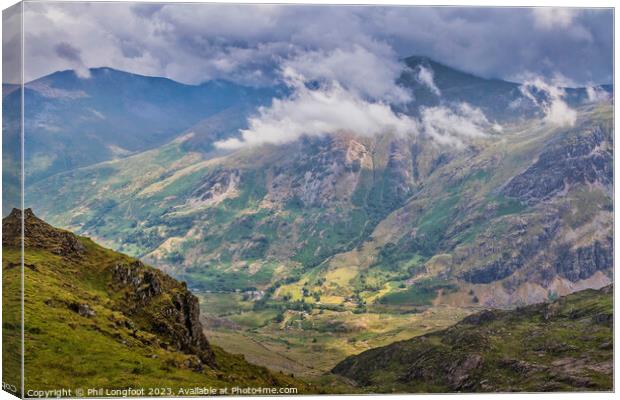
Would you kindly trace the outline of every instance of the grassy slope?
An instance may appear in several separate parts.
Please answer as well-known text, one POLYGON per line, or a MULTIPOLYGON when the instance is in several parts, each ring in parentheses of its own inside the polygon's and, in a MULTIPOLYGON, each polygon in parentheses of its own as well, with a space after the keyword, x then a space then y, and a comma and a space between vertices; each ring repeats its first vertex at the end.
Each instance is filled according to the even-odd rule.
POLYGON ((451 328, 368 351, 346 359, 334 368, 334 372, 352 379, 371 392, 524 391, 537 391, 612 390, 613 376, 613 288, 609 286, 598 291, 588 290, 575 293, 547 304, 538 304, 511 311, 488 311, 470 316, 451 328))
MULTIPOLYGON (((27 248, 25 256, 25 389, 49 389, 61 387, 99 387, 103 388, 142 387, 169 387, 175 389, 183 387, 208 386, 218 387, 235 386, 294 386, 305 392, 309 387, 297 380, 247 363, 243 356, 233 355, 215 347, 216 368, 206 367, 201 371, 196 371, 197 356, 183 353, 165 345, 166 340, 147 328, 153 321, 141 320, 145 314, 128 314, 124 312, 129 306, 122 298, 123 291, 109 286, 111 278, 110 267, 117 264, 126 264, 135 261, 129 257, 103 248, 86 238, 78 238, 85 249, 84 256, 78 259, 56 255, 41 249, 27 248), (96 314, 89 317, 80 315, 71 308, 71 304, 87 304, 96 314)), ((5 343, 19 340, 19 322, 10 311, 19 307, 20 257, 17 249, 6 246, 3 250, 3 311, 5 343)), ((180 284, 170 280, 154 307, 164 306, 177 290, 184 290, 180 284)), ((19 360, 5 353, 4 370, 8 379, 19 369, 19 360)), ((14 350, 5 346, 5 352, 14 350)))

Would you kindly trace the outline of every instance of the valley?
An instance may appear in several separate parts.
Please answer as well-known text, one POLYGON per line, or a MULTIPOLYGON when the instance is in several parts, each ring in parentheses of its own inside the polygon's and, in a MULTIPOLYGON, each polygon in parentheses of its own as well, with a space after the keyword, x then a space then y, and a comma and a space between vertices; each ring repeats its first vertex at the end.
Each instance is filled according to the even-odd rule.
MULTIPOLYGON (((255 309, 247 295, 236 293, 193 296, 185 285, 134 259, 99 246, 90 240, 48 225, 27 209, 24 214, 24 319, 28 377, 23 386, 28 394, 57 393, 59 387, 99 386, 87 397, 114 394, 185 396, 221 390, 253 390, 262 387, 285 388, 291 393, 394 393, 610 390, 612 386, 613 312, 613 286, 580 291, 549 301, 510 310, 462 309, 434 305, 421 312, 403 313, 334 311, 325 309, 282 313, 281 317, 255 309), (133 389, 120 389, 129 382, 133 389), (200 313, 198 305, 211 313, 200 313)), ((3 284, 4 345, 19 342, 20 328, 13 310, 21 300, 14 294, 19 290, 21 211, 15 210, 3 220, 3 284)), ((16 384, 20 378, 9 372, 19 371, 15 348, 4 346, 5 379, 16 384)))
POLYGON ((286 305, 275 303, 273 309, 254 311, 251 303, 242 301, 241 295, 223 295, 198 295, 205 314, 206 335, 215 343, 233 353, 242 353, 249 361, 276 371, 291 371, 297 376, 313 380, 322 376, 347 356, 399 340, 403 340, 450 326, 475 310, 444 306, 434 307, 418 312, 392 312, 388 310, 360 313, 344 309, 338 310, 321 308, 307 311, 284 310, 286 305))
MULTIPOLYGON (((51 224, 88 237, 108 248, 142 260, 184 283, 200 301, 202 326, 210 341, 228 353, 241 354, 251 363, 340 392, 353 390, 347 380, 329 372, 344 359, 374 349, 444 331, 470 315, 489 309, 509 310, 532 304, 550 302, 581 290, 602 288, 613 282, 613 100, 589 101, 584 88, 566 89, 566 101, 575 111, 574 124, 560 125, 546 119, 543 111, 516 83, 478 78, 424 58, 410 57, 399 82, 417 100, 399 110, 418 119, 426 129, 412 136, 389 132, 366 137, 352 132, 313 136, 279 144, 268 143, 231 150, 214 145, 219 139, 234 138, 252 107, 265 101, 262 92, 242 101, 195 118, 176 134, 129 153, 61 171, 49 170, 26 185, 25 203, 51 224), (422 68, 432 69, 440 96, 410 75, 422 68), (458 123, 475 132, 468 136, 457 136, 458 123)), ((242 88, 233 87, 231 98, 242 88)))

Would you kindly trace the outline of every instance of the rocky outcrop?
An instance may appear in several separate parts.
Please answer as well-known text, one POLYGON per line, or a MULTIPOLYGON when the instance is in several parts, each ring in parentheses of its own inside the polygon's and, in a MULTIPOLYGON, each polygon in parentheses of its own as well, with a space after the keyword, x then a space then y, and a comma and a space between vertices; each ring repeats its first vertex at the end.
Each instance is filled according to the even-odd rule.
POLYGON ((572 185, 581 184, 598 184, 609 187, 613 181, 613 161, 612 146, 604 131, 600 126, 596 126, 578 135, 570 136, 557 143, 552 143, 543 151, 535 162, 522 173, 512 178, 503 189, 502 193, 506 196, 516 198, 528 204, 535 204, 541 201, 546 200, 564 191, 572 185))
POLYGON ((194 207, 202 205, 212 206, 218 204, 222 201, 236 196, 241 178, 240 171, 236 169, 218 169, 206 175, 203 184, 192 192, 188 201, 188 205, 194 207))
POLYGON ((161 294, 162 290, 161 284, 156 272, 148 269, 138 260, 128 265, 118 264, 113 267, 113 278, 115 282, 120 284, 127 288, 129 287, 133 289, 131 292, 132 299, 136 305, 146 305, 152 298, 161 294))
POLYGON ((186 353, 197 355, 202 363, 212 366, 216 365, 214 354, 203 332, 203 328, 199 319, 200 315, 198 299, 188 291, 186 285, 171 278, 161 272, 144 265, 139 260, 129 264, 117 264, 112 267, 113 282, 110 286, 116 291, 124 293, 124 301, 121 311, 132 316, 138 316, 149 321, 146 329, 164 338, 175 348, 186 353))
POLYGON ((490 283, 504 279, 534 260, 539 253, 548 251, 551 242, 560 230, 561 222, 557 216, 551 214, 546 216, 542 221, 529 221, 520 217, 510 222, 510 229, 505 235, 500 245, 494 237, 480 237, 478 246, 469 248, 466 253, 457 253, 456 263, 473 264, 472 268, 466 269, 459 274, 459 278, 472 283, 490 283))
POLYGON ((568 279, 573 282, 590 277, 597 271, 601 271, 609 269, 613 267, 613 238, 609 235, 605 241, 596 241, 587 246, 572 248, 568 245, 564 245, 559 248, 557 252, 557 257, 554 263, 554 268, 559 275, 568 279))
MULTIPOLYGON (((32 210, 29 208, 25 210, 23 217, 23 244, 25 248, 32 248, 43 249, 60 256, 77 257, 83 254, 85 250, 83 245, 78 238, 70 232, 55 228, 35 216, 32 210)), ((22 244, 22 212, 18 209, 13 209, 9 215, 3 219, 2 225, 3 239, 3 246, 14 247, 20 247, 22 244)))
POLYGON ((306 207, 327 207, 350 198, 356 185, 357 179, 363 165, 368 162, 369 153, 362 143, 347 139, 327 137, 325 138, 303 138, 301 145, 301 155, 297 157, 288 170, 281 171, 290 181, 290 186, 293 196, 300 199, 306 207))
POLYGON ((391 143, 389 147, 388 162, 386 168, 387 177, 386 188, 392 194, 388 197, 395 199, 395 203, 392 207, 401 203, 411 195, 413 186, 413 177, 412 154, 406 143, 402 141, 396 141, 391 143))

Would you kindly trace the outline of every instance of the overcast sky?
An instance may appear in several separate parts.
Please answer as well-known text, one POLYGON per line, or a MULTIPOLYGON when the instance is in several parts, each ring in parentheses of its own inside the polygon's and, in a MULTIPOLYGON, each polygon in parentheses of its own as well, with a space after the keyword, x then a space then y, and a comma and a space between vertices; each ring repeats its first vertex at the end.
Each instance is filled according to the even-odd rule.
POLYGON ((353 75, 362 80, 378 81, 375 87, 364 85, 368 95, 381 94, 387 87, 385 82, 398 74, 398 60, 409 55, 425 55, 444 63, 479 75, 521 81, 531 74, 572 85, 610 83, 612 78, 613 11, 604 9, 381 7, 335 6, 169 4, 163 5, 117 3, 89 4, 61 3, 26 3, 25 24, 26 80, 31 80, 58 70, 75 69, 85 78, 90 67, 107 66, 140 74, 163 76, 186 83, 197 83, 217 77, 254 85, 268 84, 281 78, 283 66, 291 65, 306 75, 321 67, 334 80, 349 79, 353 75))

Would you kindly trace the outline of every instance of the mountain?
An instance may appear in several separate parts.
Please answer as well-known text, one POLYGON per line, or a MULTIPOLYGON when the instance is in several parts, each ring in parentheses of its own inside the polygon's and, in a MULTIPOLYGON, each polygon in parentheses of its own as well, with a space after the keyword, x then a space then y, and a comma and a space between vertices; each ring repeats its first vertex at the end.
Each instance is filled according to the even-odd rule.
MULTIPOLYGON (((286 278, 308 280, 304 276, 314 270, 308 289, 343 299, 358 292, 365 298, 387 289, 407 298, 407 292, 394 287, 403 284, 410 288, 413 281, 455 281, 466 291, 479 287, 483 304, 496 306, 544 300, 550 291, 570 292, 583 284, 608 283, 611 269, 612 123, 610 105, 582 108, 577 127, 565 129, 533 123, 484 139, 465 149, 437 148, 428 137, 397 138, 388 136, 374 138, 338 137, 307 139, 286 145, 247 149, 217 158, 205 159, 197 152, 182 151, 187 138, 180 138, 156 150, 64 174, 30 186, 25 200, 55 223, 97 238, 111 247, 145 259, 187 280, 194 287, 229 290, 255 287, 265 289, 286 278), (343 281, 320 278, 341 274, 348 276, 343 281), (526 291, 524 284, 536 283, 540 289, 526 291), (149 165, 147 174, 139 167, 149 165)), ((381 296, 384 302, 392 303, 390 296, 381 296)))
MULTIPOLYGON (((186 85, 164 78, 143 76, 107 68, 95 68, 90 70, 90 78, 79 77, 71 70, 57 72, 26 84, 24 89, 26 178, 32 182, 60 172, 116 158, 162 145, 199 122, 229 109, 255 108, 270 101, 277 93, 277 88, 252 88, 221 80, 209 81, 199 85, 186 85)), ((20 101, 20 92, 3 88, 5 114, 20 101)), ((240 120, 244 121, 243 112, 238 111, 240 120)))
MULTIPOLYGON (((289 90, 281 85, 260 88, 244 86, 221 80, 208 81, 199 85, 187 85, 165 78, 144 76, 104 67, 89 69, 89 77, 80 77, 72 70, 60 71, 28 83, 24 86, 26 179, 32 182, 62 172, 118 158, 157 147, 185 133, 193 132, 195 136, 188 144, 192 150, 212 151, 214 141, 236 135, 238 130, 246 127, 247 117, 255 113, 259 106, 269 104, 274 97, 285 96, 289 90)), ((403 106, 393 106, 396 110, 412 115, 418 115, 423 108, 465 102, 482 110, 491 120, 501 122, 518 120, 540 114, 540 108, 522 93, 518 84, 496 79, 484 79, 441 64, 425 57, 414 56, 403 60, 403 72, 397 83, 410 91, 415 101, 403 106), (432 88, 420 78, 421 68, 431 74, 432 88)), ((4 115, 14 115, 21 102, 21 93, 16 85, 3 85, 4 115)), ((569 105, 582 104, 588 97, 584 88, 566 90, 569 105)), ((611 86, 604 86, 604 90, 611 94, 611 86)), ((5 130, 12 122, 4 120, 5 130)), ((9 147, 14 142, 7 140, 9 147)))
POLYGON ((575 127, 559 127, 536 119, 506 127, 502 133, 490 133, 462 148, 441 147, 425 136, 402 138, 389 135, 367 138, 343 135, 306 139, 280 146, 252 147, 214 158, 183 150, 190 135, 143 153, 54 176, 27 187, 26 201, 53 223, 95 238, 104 245, 138 257, 184 281, 203 301, 210 336, 229 351, 242 352, 253 362, 306 377, 328 371, 346 356, 446 327, 481 307, 506 308, 535 303, 583 289, 607 286, 613 278, 613 208, 612 181, 613 115, 611 103, 581 106, 575 127))
MULTIPOLYGON (((37 218, 29 208, 24 215, 24 313, 26 389, 44 390, 57 388, 94 387, 106 389, 153 387, 168 387, 175 391, 180 388, 241 386, 258 387, 287 386, 307 390, 307 386, 297 380, 247 363, 242 356, 228 354, 210 343, 205 337, 199 315, 198 299, 188 291, 186 285, 137 260, 101 247, 90 240, 53 227, 37 218)), ((19 346, 6 346, 20 343, 21 327, 19 315, 21 281, 20 277, 21 211, 14 209, 3 221, 3 334, 4 346, 3 369, 5 382, 18 382, 20 370, 19 346)))
MULTIPOLYGON (((415 100, 400 110, 416 116, 423 107, 432 107, 444 104, 451 104, 466 103, 483 111, 488 118, 502 123, 520 121, 534 117, 539 117, 543 115, 540 108, 523 93, 521 84, 498 79, 492 79, 482 78, 439 63, 427 57, 419 56, 412 56, 402 60, 406 67, 398 80, 399 84, 409 89, 415 100)), ((562 88, 565 92, 565 100, 569 106, 578 106, 588 101, 588 94, 586 88, 569 88, 562 88)), ((546 94, 541 91, 534 91, 533 96, 539 101, 546 100, 546 94)), ((610 96, 613 92, 612 85, 603 85, 599 88, 610 96)))
POLYGON ((214 139, 241 126, 234 107, 204 119, 163 145, 120 158, 60 173, 27 185, 25 203, 51 223, 87 236, 109 247, 138 258, 182 280, 202 301, 208 334, 227 349, 244 353, 251 362, 314 377, 330 370, 337 362, 352 354, 450 326, 460 318, 484 308, 511 308, 610 284, 613 276, 613 99, 598 102, 570 100, 576 116, 574 126, 556 124, 541 116, 541 108, 514 108, 506 115, 500 109, 522 94, 516 84, 475 77, 424 59, 409 59, 409 72, 414 73, 418 62, 433 70, 433 81, 442 95, 435 104, 421 92, 429 87, 413 74, 409 83, 418 104, 413 113, 435 106, 452 110, 464 101, 489 110, 491 121, 501 120, 502 130, 484 126, 482 135, 451 144, 439 144, 430 134, 399 136, 389 133, 366 138, 346 133, 303 138, 291 143, 250 147, 228 152, 208 150, 214 139))
POLYGON ((587 290, 575 293, 552 302, 528 306, 509 311, 487 310, 470 316, 448 329, 370 350, 348 358, 337 365, 332 372, 347 377, 371 392, 506 392, 522 391, 533 392, 560 391, 613 391, 613 286, 608 286, 598 290, 587 290))

